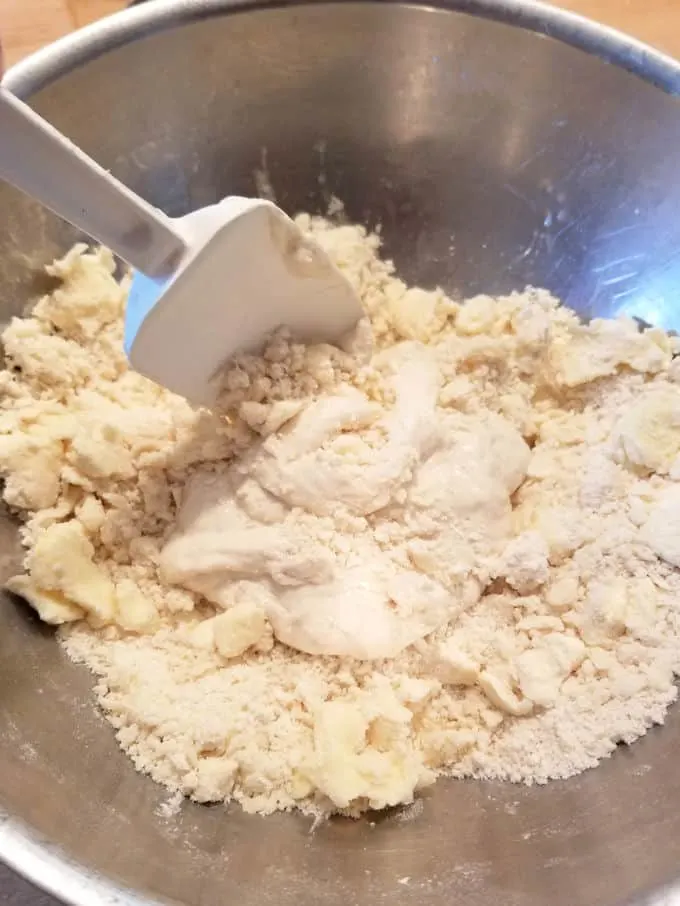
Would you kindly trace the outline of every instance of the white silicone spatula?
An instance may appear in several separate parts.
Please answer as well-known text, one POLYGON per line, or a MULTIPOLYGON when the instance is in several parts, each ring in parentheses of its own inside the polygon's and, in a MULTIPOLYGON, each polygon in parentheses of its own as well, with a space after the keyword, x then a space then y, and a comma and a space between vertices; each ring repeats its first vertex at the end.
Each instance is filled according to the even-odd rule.
POLYGON ((134 369, 196 404, 210 405, 217 391, 215 378, 226 361, 237 352, 254 349, 274 329, 284 324, 303 340, 336 342, 362 317, 361 305, 350 285, 319 246, 304 236, 289 217, 273 204, 263 200, 231 197, 181 218, 169 218, 130 191, 18 99, 0 86, 0 176, 115 252, 135 269, 126 315, 125 350, 134 369))

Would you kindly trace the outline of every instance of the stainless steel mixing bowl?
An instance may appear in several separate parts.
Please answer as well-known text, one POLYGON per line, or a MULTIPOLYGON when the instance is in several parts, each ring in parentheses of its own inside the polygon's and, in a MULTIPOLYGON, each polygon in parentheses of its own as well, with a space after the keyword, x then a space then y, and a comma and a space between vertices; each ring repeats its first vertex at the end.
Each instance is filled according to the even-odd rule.
MULTIPOLYGON (((8 73, 8 85, 121 178, 173 214, 232 192, 252 193, 263 168, 284 207, 323 210, 331 193, 345 200, 350 218, 383 225, 386 249, 407 279, 465 294, 545 285, 585 315, 625 311, 669 327, 680 326, 680 99, 680 66, 599 27, 529 2, 504 0, 435 0, 426 6, 382 2, 285 5, 221 0, 172 0, 140 7, 64 40, 8 73)), ((93 705, 88 674, 67 662, 49 631, 13 600, 1 600, 0 619, 0 855, 33 880, 79 906, 172 902, 195 906, 343 906, 464 904, 468 906, 611 906, 651 896, 653 903, 680 903, 680 711, 672 709, 667 725, 583 776, 541 788, 440 781, 414 808, 314 827, 296 814, 249 818, 236 809, 186 804, 177 817, 162 817, 163 790, 134 772, 93 705)), ((8 188, 0 186, 0 295, 3 316, 16 312, 45 284, 37 268, 75 239, 71 230, 8 188)), ((14 529, 7 518, 0 524, 3 579, 19 557, 14 529)))

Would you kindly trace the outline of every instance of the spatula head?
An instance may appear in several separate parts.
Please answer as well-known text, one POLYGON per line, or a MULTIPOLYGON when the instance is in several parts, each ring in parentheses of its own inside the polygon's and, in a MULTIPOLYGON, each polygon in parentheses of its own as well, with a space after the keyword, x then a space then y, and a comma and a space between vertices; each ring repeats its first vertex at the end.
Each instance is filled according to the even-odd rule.
POLYGON ((209 208, 202 209, 174 222, 186 240, 189 251, 175 273, 166 279, 151 279, 139 273, 134 274, 128 301, 125 325, 125 351, 134 369, 197 405, 211 405, 218 391, 216 376, 235 353, 257 350, 272 331, 284 324, 303 341, 337 341, 357 323, 363 312, 356 293, 320 247, 306 237, 286 214, 270 202, 232 196, 209 208))

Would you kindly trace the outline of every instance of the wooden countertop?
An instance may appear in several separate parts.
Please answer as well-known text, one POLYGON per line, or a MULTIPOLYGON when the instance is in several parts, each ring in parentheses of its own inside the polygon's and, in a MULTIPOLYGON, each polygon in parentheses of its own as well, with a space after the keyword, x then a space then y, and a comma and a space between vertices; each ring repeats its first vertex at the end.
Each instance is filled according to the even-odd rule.
MULTIPOLYGON (((123 8, 127 0, 0 0, 0 33, 8 65, 69 31, 123 8)), ((611 25, 655 46, 680 59, 680 0, 560 0, 557 5, 611 25)))

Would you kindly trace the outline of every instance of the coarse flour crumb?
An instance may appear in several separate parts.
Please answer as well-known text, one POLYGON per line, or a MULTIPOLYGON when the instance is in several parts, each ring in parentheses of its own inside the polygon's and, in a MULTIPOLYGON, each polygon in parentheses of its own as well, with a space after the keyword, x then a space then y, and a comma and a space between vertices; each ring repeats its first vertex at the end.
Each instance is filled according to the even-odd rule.
POLYGON ((357 226, 338 226, 302 215, 297 222, 324 246, 361 295, 367 316, 350 348, 305 347, 280 330, 260 356, 243 356, 226 370, 216 411, 197 410, 128 369, 121 345, 127 281, 116 282, 110 253, 77 247, 49 268, 61 285, 3 332, 7 368, 1 373, 0 462, 6 503, 21 517, 26 569, 7 584, 54 625, 68 654, 95 673, 97 698, 136 767, 170 789, 201 802, 238 800, 246 811, 266 813, 286 808, 351 814, 406 802, 440 775, 545 783, 583 771, 664 720, 680 669, 680 380, 675 338, 624 319, 583 324, 540 289, 457 304, 440 292, 407 287, 379 255, 379 240, 357 226))

